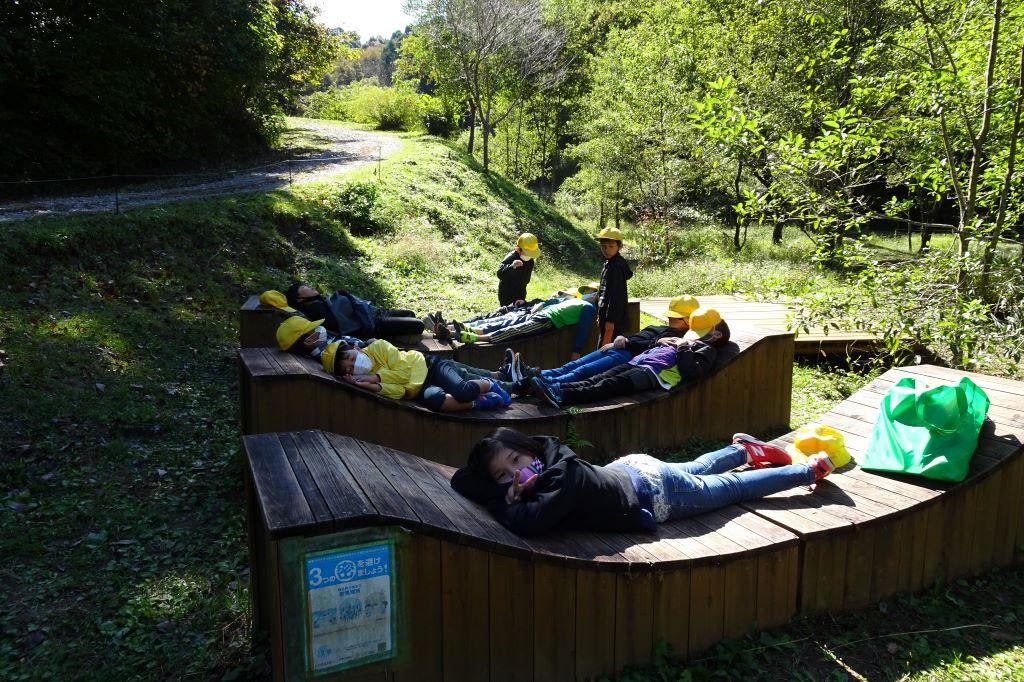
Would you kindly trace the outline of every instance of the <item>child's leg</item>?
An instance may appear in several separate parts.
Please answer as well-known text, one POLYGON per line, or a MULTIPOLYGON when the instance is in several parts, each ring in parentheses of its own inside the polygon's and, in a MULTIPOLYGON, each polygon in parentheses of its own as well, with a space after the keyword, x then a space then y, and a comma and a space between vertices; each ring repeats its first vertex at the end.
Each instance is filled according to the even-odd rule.
MULTIPOLYGON (((599 351, 595 351, 576 360, 567 362, 556 368, 541 370, 541 377, 545 379, 555 380, 559 380, 576 369, 601 358, 603 354, 599 351)), ((582 377, 572 380, 578 380, 586 377, 582 377)))
POLYGON ((681 518, 698 514, 731 504, 760 498, 784 490, 812 484, 815 480, 814 472, 809 466, 802 464, 781 467, 707 475, 693 475, 667 466, 663 474, 666 500, 669 506, 669 519, 681 518))
POLYGON ((514 383, 493 378, 493 372, 480 368, 475 367, 456 361, 450 361, 456 372, 465 380, 486 379, 497 385, 507 392, 511 389, 514 383))
POLYGON ((531 316, 531 318, 524 322, 502 328, 489 334, 489 340, 492 342, 503 342, 515 337, 526 336, 538 333, 550 328, 554 325, 548 317, 537 317, 531 316))
POLYGON ((424 322, 418 318, 410 317, 391 316, 385 313, 378 316, 375 322, 375 333, 380 336, 409 335, 421 334, 424 330, 424 322))
POLYGON ((440 360, 433 363, 428 371, 427 383, 438 387, 461 403, 469 403, 476 399, 482 392, 478 382, 480 378, 464 378, 460 373, 453 360, 440 360))
POLYGON ((695 475, 721 474, 741 466, 747 462, 747 453, 743 448, 736 445, 730 445, 722 449, 702 455, 690 462, 674 463, 666 463, 666 466, 674 468, 675 470, 695 475))
POLYGON ((573 353, 578 354, 581 352, 589 334, 597 312, 596 308, 593 304, 587 303, 580 310, 580 316, 578 320, 572 348, 573 353))
POLYGON ((543 370, 540 377, 563 383, 579 381, 589 378, 613 368, 627 363, 632 356, 628 350, 613 350, 606 351, 595 351, 577 360, 566 364, 555 370, 543 370), (554 376, 548 376, 546 372, 561 373, 554 376))
POLYGON ((630 370, 638 369, 629 365, 621 365, 585 380, 560 384, 560 391, 563 404, 569 405, 594 402, 635 392, 633 380, 629 376, 630 370))

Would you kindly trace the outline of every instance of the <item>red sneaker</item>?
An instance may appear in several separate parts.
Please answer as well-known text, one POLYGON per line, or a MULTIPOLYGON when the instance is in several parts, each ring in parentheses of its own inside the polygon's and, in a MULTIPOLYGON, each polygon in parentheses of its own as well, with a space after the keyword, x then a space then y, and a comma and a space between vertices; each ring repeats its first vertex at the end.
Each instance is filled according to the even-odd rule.
POLYGON ((818 453, 808 458, 807 463, 814 473, 816 481, 821 479, 829 475, 833 471, 835 467, 828 455, 825 453, 818 453))
POLYGON ((783 449, 757 439, 747 434, 741 433, 735 433, 732 440, 733 444, 739 445, 746 450, 748 457, 748 462, 754 468, 763 468, 770 465, 785 465, 792 464, 792 457, 783 449))

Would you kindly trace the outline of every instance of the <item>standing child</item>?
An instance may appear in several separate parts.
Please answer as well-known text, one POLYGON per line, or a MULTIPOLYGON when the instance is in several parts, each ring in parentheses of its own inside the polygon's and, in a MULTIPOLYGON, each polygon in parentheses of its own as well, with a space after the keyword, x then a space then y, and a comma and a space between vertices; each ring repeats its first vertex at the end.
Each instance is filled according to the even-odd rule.
POLYGON ((499 305, 506 306, 518 300, 526 299, 527 286, 531 278, 534 267, 534 260, 539 254, 539 244, 536 236, 531 233, 524 233, 519 236, 515 248, 504 259, 496 272, 499 280, 498 293, 499 305))
POLYGON ((632 277, 633 273, 627 261, 621 256, 622 238, 621 232, 617 227, 603 228, 597 235, 605 261, 601 276, 598 300, 598 347, 611 343, 616 336, 625 335, 628 324, 628 297, 626 281, 632 277))

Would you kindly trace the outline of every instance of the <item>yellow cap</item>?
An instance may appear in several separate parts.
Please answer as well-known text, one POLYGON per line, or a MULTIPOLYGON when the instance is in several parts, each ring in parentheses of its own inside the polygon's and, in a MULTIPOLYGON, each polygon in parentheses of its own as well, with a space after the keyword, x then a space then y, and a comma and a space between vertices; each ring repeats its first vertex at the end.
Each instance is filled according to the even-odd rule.
POLYGON ((697 307, 690 315, 688 321, 689 329, 684 336, 684 339, 691 340, 697 340, 702 338, 714 329, 722 320, 721 316, 716 309, 708 307, 697 307))
POLYGON ((297 341, 304 335, 322 325, 324 319, 314 321, 308 320, 300 316, 294 316, 287 319, 280 324, 276 332, 276 336, 280 349, 286 351, 297 341))
POLYGON ((597 282, 591 282, 587 284, 579 286, 573 294, 576 298, 581 298, 586 295, 599 291, 601 285, 597 282))
POLYGON ((606 227, 599 232, 596 236, 597 240, 607 239, 620 241, 623 241, 621 230, 615 227, 606 227))
POLYGON ((690 316, 695 310, 699 308, 699 302, 695 297, 688 295, 675 296, 672 300, 671 300, 665 313, 667 317, 688 320, 690 316))
POLYGON ((293 313, 298 312, 293 308, 288 306, 286 296, 278 290, 269 290, 262 293, 259 298, 260 304, 267 307, 272 307, 284 310, 284 311, 293 313))
POLYGON ((342 344, 340 341, 329 343, 321 355, 322 366, 326 372, 333 375, 336 356, 338 351, 342 344))
POLYGON ((529 259, 537 258, 540 253, 538 239, 533 233, 524 233, 519 236, 516 244, 521 250, 523 256, 529 259))
POLYGON ((823 424, 812 423, 798 429, 795 435, 794 442, 786 447, 786 451, 792 456, 795 463, 804 462, 808 457, 823 452, 827 454, 835 467, 841 468, 851 461, 851 457, 845 446, 843 435, 834 428, 823 424))

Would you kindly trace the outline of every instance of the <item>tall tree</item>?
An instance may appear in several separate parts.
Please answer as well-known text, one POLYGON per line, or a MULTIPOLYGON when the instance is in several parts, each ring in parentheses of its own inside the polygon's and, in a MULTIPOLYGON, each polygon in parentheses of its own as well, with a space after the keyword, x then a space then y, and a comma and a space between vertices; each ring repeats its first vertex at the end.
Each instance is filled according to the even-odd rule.
POLYGON ((458 76, 468 91, 471 107, 482 128, 484 169, 489 169, 490 156, 489 141, 495 127, 532 94, 550 89, 564 79, 567 60, 563 52, 565 33, 558 23, 545 19, 541 0, 413 0, 407 5, 417 16, 419 30, 427 39, 429 48, 447 54, 458 69, 458 76))

